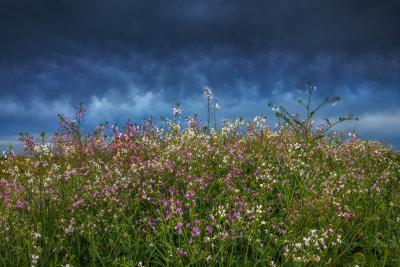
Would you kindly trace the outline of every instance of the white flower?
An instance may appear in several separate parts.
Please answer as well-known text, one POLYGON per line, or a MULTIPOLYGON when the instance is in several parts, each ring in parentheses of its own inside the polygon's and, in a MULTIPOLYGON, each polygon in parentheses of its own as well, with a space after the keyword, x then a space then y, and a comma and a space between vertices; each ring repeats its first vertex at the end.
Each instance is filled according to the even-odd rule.
POLYGON ((177 114, 181 114, 181 110, 178 108, 173 108, 173 115, 175 116, 177 114))
POLYGON ((310 245, 311 237, 307 237, 309 238, 303 238, 304 241, 306 246, 309 246, 310 245))
POLYGON ((206 97, 206 98, 211 99, 212 99, 212 93, 210 89, 206 88, 205 87, 204 94, 206 97))
POLYGON ((313 229, 313 230, 310 231, 313 236, 314 236, 316 232, 317 231, 313 229))
POLYGON ((41 235, 40 233, 33 233, 34 240, 35 239, 36 239, 42 236, 41 235))
POLYGON ((37 264, 37 259, 40 257, 37 255, 32 254, 31 256, 32 258, 32 264, 37 264))

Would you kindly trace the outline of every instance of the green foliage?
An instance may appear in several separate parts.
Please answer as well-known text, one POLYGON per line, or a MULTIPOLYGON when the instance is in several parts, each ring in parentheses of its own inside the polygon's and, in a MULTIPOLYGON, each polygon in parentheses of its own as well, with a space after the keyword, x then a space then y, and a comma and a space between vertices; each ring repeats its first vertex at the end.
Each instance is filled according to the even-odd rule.
POLYGON ((274 114, 280 119, 283 119, 286 123, 292 127, 296 134, 300 138, 305 138, 307 143, 313 143, 317 140, 325 136, 325 133, 335 125, 341 122, 348 120, 358 120, 358 118, 351 114, 347 117, 339 117, 339 120, 333 123, 326 118, 325 120, 327 124, 323 128, 318 130, 315 132, 312 131, 312 119, 316 112, 323 106, 329 103, 337 104, 336 102, 340 101, 340 97, 329 98, 325 98, 324 102, 319 105, 318 107, 311 111, 310 110, 310 105, 312 90, 316 91, 316 87, 312 87, 309 81, 307 90, 308 96, 308 101, 306 106, 301 99, 297 102, 303 105, 307 112, 307 118, 301 122, 297 119, 298 117, 296 113, 292 115, 287 111, 285 107, 281 106, 279 108, 274 106, 271 102, 267 104, 274 111, 278 111, 274 114))

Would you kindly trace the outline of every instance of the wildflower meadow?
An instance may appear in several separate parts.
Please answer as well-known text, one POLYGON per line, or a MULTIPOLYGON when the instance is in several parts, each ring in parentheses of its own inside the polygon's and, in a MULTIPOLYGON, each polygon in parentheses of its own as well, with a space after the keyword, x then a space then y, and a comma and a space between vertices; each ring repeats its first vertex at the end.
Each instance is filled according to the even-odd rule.
POLYGON ((59 114, 58 130, 55 136, 35 138, 26 134, 20 135, 26 151, 22 154, 6 151, 0 161, 0 266, 354 266, 400 266, 400 154, 377 142, 361 140, 353 133, 334 131, 332 127, 341 121, 357 119, 352 114, 335 122, 325 120, 324 124, 316 127, 312 120, 315 113, 324 106, 334 105, 340 98, 328 98, 312 111, 310 103, 312 92, 317 90, 309 84, 307 92, 308 102, 298 101, 307 111, 304 120, 297 114, 290 114, 286 108, 268 104, 280 121, 278 127, 273 129, 268 126, 266 117, 261 115, 248 122, 240 118, 230 121, 224 119, 221 127, 217 129, 216 116, 219 106, 209 88, 204 93, 208 118, 202 123, 196 115, 187 117, 180 123, 181 110, 179 104, 173 109, 171 118, 163 118, 164 127, 157 127, 150 118, 137 125, 129 121, 124 126, 100 124, 90 134, 82 130, 86 110, 79 104, 74 120, 59 114))

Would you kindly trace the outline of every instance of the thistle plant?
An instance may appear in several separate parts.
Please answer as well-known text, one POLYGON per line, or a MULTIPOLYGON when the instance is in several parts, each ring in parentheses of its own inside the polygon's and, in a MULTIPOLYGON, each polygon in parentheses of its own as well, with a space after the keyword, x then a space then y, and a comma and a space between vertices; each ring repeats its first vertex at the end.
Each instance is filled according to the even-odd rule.
POLYGON ((298 103, 302 104, 306 110, 307 114, 307 118, 301 122, 298 120, 299 116, 297 113, 291 115, 283 106, 278 107, 274 106, 270 101, 267 106, 271 107, 275 114, 279 119, 283 119, 288 125, 292 127, 295 132, 297 137, 301 137, 305 139, 307 143, 312 143, 321 138, 325 136, 325 133, 335 125, 341 122, 348 120, 358 120, 358 118, 351 114, 347 117, 339 117, 339 120, 333 123, 329 119, 325 118, 326 124, 322 125, 314 132, 312 131, 313 123, 312 119, 316 112, 323 106, 329 103, 332 103, 332 107, 336 105, 336 102, 340 101, 340 97, 336 96, 332 98, 327 97, 318 107, 311 111, 310 112, 310 107, 311 97, 312 91, 316 91, 316 87, 312 87, 310 82, 308 82, 308 90, 305 91, 308 95, 308 101, 306 106, 299 98, 298 103))

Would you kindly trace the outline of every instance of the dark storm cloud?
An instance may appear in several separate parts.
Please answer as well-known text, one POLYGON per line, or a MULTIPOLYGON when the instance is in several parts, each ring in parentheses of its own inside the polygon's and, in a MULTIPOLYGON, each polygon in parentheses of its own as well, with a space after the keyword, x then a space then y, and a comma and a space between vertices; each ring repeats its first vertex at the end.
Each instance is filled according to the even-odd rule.
MULTIPOLYGON (((198 57, 220 58, 221 54, 229 60, 253 60, 273 51, 280 53, 290 53, 297 59, 287 68, 288 72, 300 74, 299 81, 304 82, 301 71, 321 60, 334 61, 328 67, 335 73, 340 74, 343 62, 359 64, 363 56, 378 56, 381 64, 390 64, 394 57, 398 68, 399 55, 398 51, 399 39, 397 32, 399 5, 396 1, 387 1, 377 4, 373 1, 337 1, 333 2, 311 1, 251 1, 202 1, 197 3, 182 1, 119 1, 118 3, 107 1, 10 1, 2 4, 0 18, 0 31, 3 37, 0 45, 2 56, 2 68, 14 68, 15 64, 27 66, 28 72, 35 68, 36 74, 47 72, 46 68, 37 62, 43 61, 47 64, 54 64, 69 69, 62 71, 66 77, 61 77, 62 81, 69 80, 72 84, 74 79, 82 79, 79 74, 91 77, 91 73, 86 73, 76 61, 81 57, 96 65, 99 58, 109 64, 122 64, 134 54, 139 54, 143 60, 175 66, 184 63, 179 55, 185 54, 183 61, 192 61, 193 53, 198 53, 198 57), (69 76, 68 70, 74 74, 69 76)), ((252 69, 247 65, 241 65, 217 78, 219 80, 237 77, 237 71, 246 75, 250 70, 254 76, 260 75, 264 69, 252 69)), ((99 83, 107 87, 107 77, 99 77, 99 83)), ((367 77, 382 79, 378 72, 367 77)), ((135 71, 140 71, 140 62, 134 64, 135 71)), ((321 75, 316 68, 314 76, 321 75)), ((215 79, 210 72, 210 80, 215 79)))
POLYGON ((347 52, 347 54, 377 53, 389 55, 393 52, 398 53, 396 46, 399 40, 395 26, 399 23, 398 14, 400 10, 398 1, 383 1, 378 4, 374 1, 239 1, 203 1, 195 3, 188 1, 123 1, 113 2, 101 0, 83 1, 17 1, 3 2, 1 12, 1 29, 6 41, 1 45, 15 55, 35 56, 54 53, 80 53, 81 48, 86 53, 91 53, 88 47, 94 47, 93 54, 97 51, 114 54, 127 53, 133 49, 143 52, 150 51, 162 57, 164 53, 192 47, 209 49, 216 46, 232 47, 242 54, 254 54, 272 49, 304 51, 310 54, 318 53, 347 52))
MULTIPOLYGON (((204 105, 201 93, 206 86, 212 89, 223 107, 221 115, 251 117, 261 112, 266 113, 266 100, 288 105, 296 112, 296 101, 306 89, 307 80, 318 87, 317 100, 336 95, 342 96, 343 100, 336 110, 343 113, 352 112, 369 119, 360 125, 378 125, 381 118, 389 118, 388 111, 392 114, 387 123, 394 124, 399 121, 398 104, 400 100, 400 38, 398 34, 400 6, 399 1, 321 1, 317 0, 295 1, 244 1, 232 0, 188 1, 184 0, 120 1, 93 0, 79 1, 38 1, 16 0, 1 2, 0 7, 0 105, 4 111, 0 116, 2 122, 7 121, 7 132, 0 133, 10 135, 13 129, 20 131, 23 124, 32 131, 38 132, 39 125, 49 130, 48 122, 59 113, 73 114, 73 107, 81 101, 88 105, 94 119, 102 121, 135 116, 164 115, 179 100, 190 113, 198 113, 204 105)), ((360 127, 370 131, 374 131, 366 126, 360 127)), ((391 132, 398 129, 389 127, 391 132)), ((325 114, 332 115, 328 109, 325 114)))

